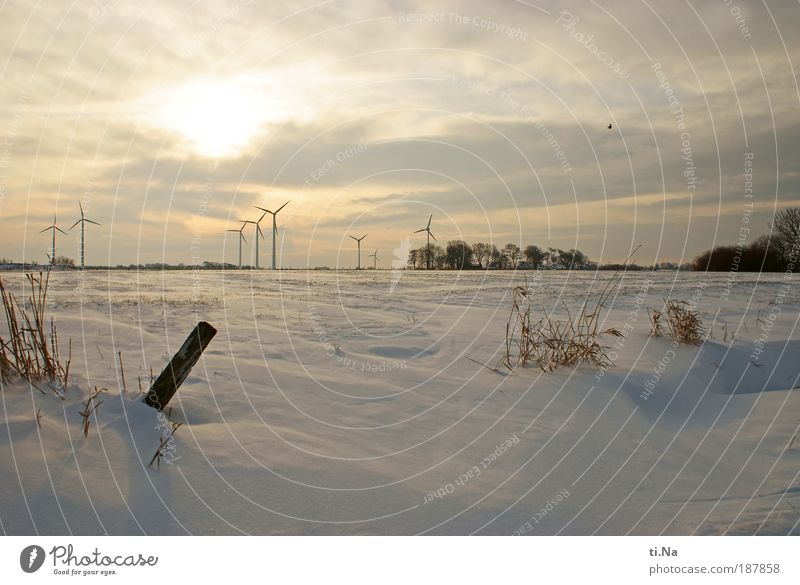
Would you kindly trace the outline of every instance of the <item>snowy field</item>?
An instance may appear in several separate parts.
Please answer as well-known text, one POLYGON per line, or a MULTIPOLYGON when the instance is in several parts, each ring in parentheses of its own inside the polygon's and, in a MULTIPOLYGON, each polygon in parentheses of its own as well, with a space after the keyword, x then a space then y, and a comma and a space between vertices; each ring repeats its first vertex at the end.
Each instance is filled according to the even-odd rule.
MULTIPOLYGON (((0 526, 5 534, 777 534, 800 533, 800 438, 793 440, 800 424, 799 283, 782 275, 737 275, 731 288, 727 274, 631 273, 625 277, 605 321, 628 334, 622 339, 608 338, 617 365, 601 373, 585 365, 545 373, 532 366, 510 374, 492 371, 466 358, 494 366, 502 354, 513 286, 528 277, 537 310, 563 312, 563 304, 574 310, 612 275, 583 272, 386 272, 354 272, 64 272, 51 274, 50 305, 57 319, 63 361, 72 338, 72 370, 64 400, 21 384, 3 385, 0 418, 0 526), (208 320, 219 332, 173 401, 172 420, 184 423, 169 445, 169 460, 148 468, 161 436, 163 420, 140 400, 151 369, 158 374, 198 320, 208 320), (665 297, 696 302, 711 337, 702 347, 673 346, 669 339, 650 337, 646 308, 660 307, 665 297), (78 412, 93 386, 109 388, 85 439, 78 412), (126 391, 117 364, 121 353, 126 391)), ((2 274, 6 287, 20 292, 22 274, 2 274)))

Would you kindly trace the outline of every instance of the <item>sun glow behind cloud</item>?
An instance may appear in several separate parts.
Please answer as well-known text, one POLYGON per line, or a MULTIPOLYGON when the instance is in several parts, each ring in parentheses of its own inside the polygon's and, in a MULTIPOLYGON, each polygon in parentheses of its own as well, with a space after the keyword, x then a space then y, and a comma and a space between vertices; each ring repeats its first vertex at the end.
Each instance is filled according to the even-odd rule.
POLYGON ((155 114, 149 122, 181 136, 192 151, 202 156, 213 158, 235 156, 248 146, 263 130, 265 124, 283 119, 290 115, 290 109, 273 96, 263 84, 240 78, 232 79, 203 78, 194 80, 152 96, 151 100, 159 103, 155 107, 155 114))

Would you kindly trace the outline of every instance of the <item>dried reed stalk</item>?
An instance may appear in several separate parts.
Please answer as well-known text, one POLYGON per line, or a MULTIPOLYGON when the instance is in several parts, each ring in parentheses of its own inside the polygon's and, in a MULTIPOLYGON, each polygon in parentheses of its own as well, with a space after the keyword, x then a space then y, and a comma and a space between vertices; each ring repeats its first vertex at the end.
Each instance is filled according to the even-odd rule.
POLYGON ((601 316, 606 305, 622 278, 622 271, 615 273, 592 302, 588 298, 574 317, 565 304, 566 319, 553 319, 547 314, 537 320, 532 319, 532 295, 527 285, 514 287, 512 298, 512 307, 506 326, 506 352, 500 363, 511 370, 520 365, 525 366, 532 362, 545 371, 551 371, 557 367, 588 363, 597 368, 606 368, 614 365, 608 356, 608 347, 601 343, 601 338, 607 335, 622 337, 622 333, 614 328, 601 329, 601 316))
POLYGON ((0 336, 0 378, 5 381, 15 377, 23 378, 37 387, 35 381, 46 380, 57 384, 56 392, 59 393, 66 388, 68 382, 71 351, 65 366, 60 363, 58 335, 55 319, 47 314, 47 293, 50 272, 26 275, 27 283, 30 289, 30 294, 27 300, 28 308, 17 300, 14 294, 8 291, 0 278, 0 292, 6 323, 6 337, 0 336))
POLYGON ((107 388, 102 388, 98 390, 96 386, 94 390, 84 404, 84 410, 79 413, 82 418, 82 428, 84 436, 88 438, 88 432, 90 424, 90 418, 92 414, 96 414, 102 402, 98 402, 97 398, 101 392, 107 391, 107 388))
POLYGON ((182 425, 181 423, 172 422, 169 434, 160 438, 160 444, 148 465, 149 468, 155 462, 160 470, 160 461, 165 456, 169 442, 172 438, 174 434, 182 425))
POLYGON ((675 301, 668 299, 664 299, 664 309, 660 311, 655 309, 651 310, 649 314, 651 323, 651 336, 662 336, 666 335, 679 342, 690 344, 699 344, 703 339, 705 330, 698 312, 692 309, 687 301, 675 301))

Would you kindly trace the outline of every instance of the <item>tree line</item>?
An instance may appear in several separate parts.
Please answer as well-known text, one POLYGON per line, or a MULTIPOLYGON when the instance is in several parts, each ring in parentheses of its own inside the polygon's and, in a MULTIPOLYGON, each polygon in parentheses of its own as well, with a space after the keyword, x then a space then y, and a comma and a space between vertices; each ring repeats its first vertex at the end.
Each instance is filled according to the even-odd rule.
POLYGON ((743 228, 738 243, 734 245, 721 245, 697 255, 687 266, 666 262, 651 266, 641 266, 634 264, 607 264, 599 265, 578 249, 563 250, 551 247, 544 248, 534 245, 529 245, 522 249, 514 243, 509 243, 500 249, 495 244, 481 242, 470 244, 463 240, 451 240, 443 247, 437 244, 425 245, 409 251, 407 265, 411 269, 558 269, 627 270, 688 269, 698 271, 727 271, 732 270, 747 271, 780 272, 794 268, 800 258, 800 208, 787 208, 777 213, 773 222, 769 224, 769 233, 760 236, 748 243, 749 228, 743 228))
POLYGON ((787 208, 777 213, 769 228, 769 233, 762 235, 747 243, 750 228, 744 227, 740 230, 739 241, 734 245, 721 245, 706 251, 695 257, 691 263, 691 269, 698 271, 780 272, 794 269, 800 254, 800 208, 787 208))
POLYGON ((554 268, 561 269, 585 269, 598 267, 584 253, 576 249, 563 250, 551 247, 541 248, 535 245, 530 245, 522 249, 514 243, 508 243, 502 249, 493 244, 481 242, 470 244, 463 240, 451 240, 443 247, 437 244, 427 245, 409 251, 408 260, 408 267, 412 269, 528 269, 554 268))

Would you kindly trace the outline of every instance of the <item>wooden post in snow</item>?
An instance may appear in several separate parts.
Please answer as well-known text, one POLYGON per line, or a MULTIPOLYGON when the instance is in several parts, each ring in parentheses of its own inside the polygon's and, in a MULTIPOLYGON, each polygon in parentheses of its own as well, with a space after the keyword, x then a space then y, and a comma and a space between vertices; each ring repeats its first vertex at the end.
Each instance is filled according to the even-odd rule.
POLYGON ((152 385, 145 398, 145 403, 154 408, 161 410, 166 406, 180 386, 185 380, 207 346, 217 332, 215 328, 203 320, 196 325, 179 350, 152 385))

